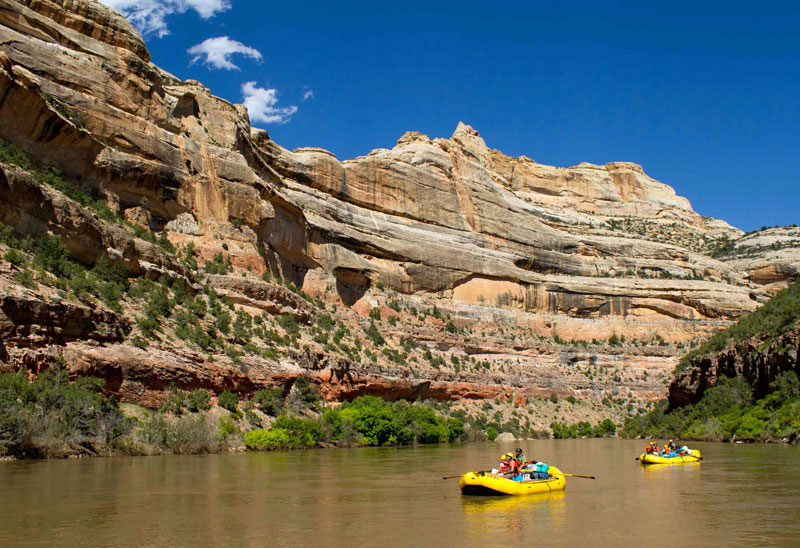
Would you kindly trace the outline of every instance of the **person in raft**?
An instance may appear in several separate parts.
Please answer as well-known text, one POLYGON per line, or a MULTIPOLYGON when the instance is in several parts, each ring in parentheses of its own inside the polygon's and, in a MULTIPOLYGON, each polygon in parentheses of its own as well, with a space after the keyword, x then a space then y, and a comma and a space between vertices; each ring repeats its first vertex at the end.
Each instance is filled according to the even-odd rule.
POLYGON ((501 462, 497 470, 498 474, 503 475, 507 475, 511 474, 516 475, 518 468, 517 464, 512 453, 507 453, 501 456, 501 462))
POLYGON ((646 446, 645 451, 648 454, 653 454, 651 455, 657 456, 659 453, 658 445, 655 441, 651 441, 649 445, 646 446))

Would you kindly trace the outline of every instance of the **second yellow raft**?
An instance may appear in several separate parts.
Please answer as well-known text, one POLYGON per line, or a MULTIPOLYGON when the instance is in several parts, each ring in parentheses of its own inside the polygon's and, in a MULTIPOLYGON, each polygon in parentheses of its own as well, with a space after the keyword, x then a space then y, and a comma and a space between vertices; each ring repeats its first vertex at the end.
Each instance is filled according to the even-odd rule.
POLYGON ((549 477, 542 480, 514 481, 499 475, 483 472, 470 472, 461 477, 459 484, 463 495, 481 495, 485 496, 508 495, 525 495, 545 493, 564 490, 566 482, 565 477, 557 467, 550 466, 548 471, 549 477))
POLYGON ((701 454, 699 450, 692 450, 690 455, 680 455, 673 457, 666 457, 649 454, 642 454, 639 458, 641 464, 674 464, 696 462, 702 460, 701 454))

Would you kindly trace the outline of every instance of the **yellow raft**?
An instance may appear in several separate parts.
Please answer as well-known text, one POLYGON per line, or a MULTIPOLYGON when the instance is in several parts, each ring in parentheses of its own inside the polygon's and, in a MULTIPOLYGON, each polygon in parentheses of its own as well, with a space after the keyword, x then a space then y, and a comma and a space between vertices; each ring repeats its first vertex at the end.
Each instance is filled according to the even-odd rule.
POLYGON ((561 471, 555 467, 550 466, 548 471, 549 477, 543 480, 515 481, 502 476, 485 472, 470 472, 461 477, 459 484, 463 495, 479 495, 486 496, 509 495, 530 495, 564 490, 566 482, 565 477, 561 471))
POLYGON ((673 457, 666 457, 649 454, 644 454, 640 455, 639 460, 642 464, 674 464, 698 462, 702 460, 701 454, 699 450, 692 450, 690 455, 680 455, 673 457))

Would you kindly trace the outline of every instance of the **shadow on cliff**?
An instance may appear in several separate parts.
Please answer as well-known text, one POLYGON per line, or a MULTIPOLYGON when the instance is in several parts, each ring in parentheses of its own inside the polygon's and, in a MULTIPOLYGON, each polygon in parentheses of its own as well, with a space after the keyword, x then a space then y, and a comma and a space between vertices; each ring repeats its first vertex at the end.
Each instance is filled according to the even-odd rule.
POLYGON ((369 281, 362 271, 350 269, 338 268, 333 271, 336 278, 336 290, 339 296, 345 305, 351 306, 361 298, 362 298, 370 285, 369 281))

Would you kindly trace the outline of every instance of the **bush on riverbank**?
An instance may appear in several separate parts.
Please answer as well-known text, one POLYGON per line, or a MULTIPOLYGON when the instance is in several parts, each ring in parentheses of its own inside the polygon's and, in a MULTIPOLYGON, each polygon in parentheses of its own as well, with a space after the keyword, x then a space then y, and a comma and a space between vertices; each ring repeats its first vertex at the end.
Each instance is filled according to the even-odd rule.
POLYGON ((610 419, 606 419, 593 427, 589 422, 583 421, 570 425, 564 423, 556 422, 550 423, 554 439, 563 439, 593 437, 604 437, 614 435, 617 427, 610 419))
POLYGON ((123 439, 132 431, 133 422, 122 415, 115 399, 102 397, 103 380, 84 376, 73 383, 68 383, 67 373, 59 367, 42 373, 33 381, 28 380, 25 372, 0 374, 0 454, 22 458, 38 458, 61 457, 73 454, 105 454, 120 448, 123 439))
POLYGON ((800 434, 800 382, 795 372, 787 372, 780 375, 770 386, 770 393, 764 398, 754 402, 752 388, 743 377, 721 378, 716 386, 706 390, 702 399, 696 404, 667 412, 667 401, 663 401, 649 413, 627 419, 621 434, 627 437, 649 437, 658 438, 677 437, 696 440, 723 441, 734 439, 749 441, 772 441, 786 439, 796 440, 800 434))
POLYGON ((311 447, 321 442, 350 446, 387 446, 417 443, 424 444, 446 442, 462 439, 464 435, 463 421, 454 417, 443 418, 425 404, 411 404, 403 400, 391 403, 374 396, 364 396, 335 408, 326 408, 319 420, 280 416, 271 428, 251 431, 245 434, 245 443, 249 448, 263 450, 311 447))
POLYGON ((127 416, 113 397, 107 398, 102 394, 103 380, 90 377, 81 377, 71 383, 62 367, 56 367, 29 380, 25 372, 0 374, 0 455, 21 458, 55 458, 73 455, 147 455, 167 453, 186 454, 219 452, 237 444, 239 439, 239 428, 228 416, 218 419, 207 411, 209 395, 205 390, 192 391, 188 396, 182 391, 171 388, 159 411, 149 411, 139 408, 135 416, 127 416))

